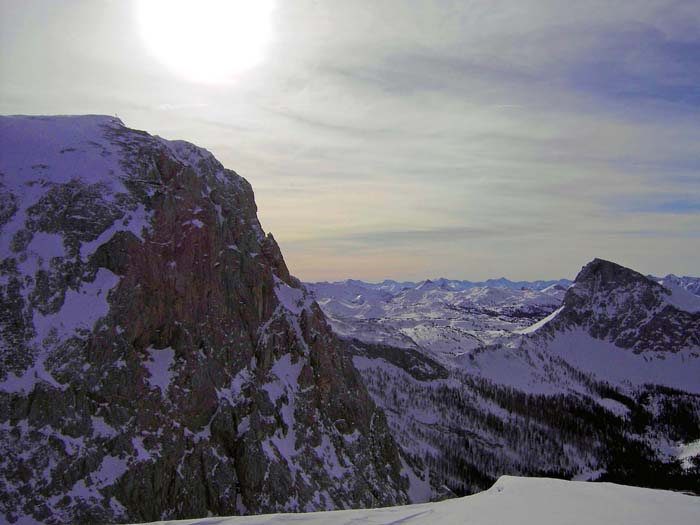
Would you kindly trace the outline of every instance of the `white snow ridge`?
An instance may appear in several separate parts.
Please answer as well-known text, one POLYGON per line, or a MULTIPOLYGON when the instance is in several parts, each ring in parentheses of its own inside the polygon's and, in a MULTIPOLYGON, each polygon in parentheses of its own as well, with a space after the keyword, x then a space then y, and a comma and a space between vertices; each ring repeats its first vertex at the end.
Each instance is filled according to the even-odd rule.
POLYGON ((302 514, 281 514, 179 521, 157 522, 163 525, 286 525, 342 525, 359 524, 392 525, 398 524, 483 525, 605 525, 621 524, 648 525, 689 525, 697 522, 700 512, 700 498, 666 491, 630 487, 608 483, 594 483, 567 481, 544 478, 525 478, 502 476, 490 490, 471 496, 433 503, 364 510, 351 510, 302 514))

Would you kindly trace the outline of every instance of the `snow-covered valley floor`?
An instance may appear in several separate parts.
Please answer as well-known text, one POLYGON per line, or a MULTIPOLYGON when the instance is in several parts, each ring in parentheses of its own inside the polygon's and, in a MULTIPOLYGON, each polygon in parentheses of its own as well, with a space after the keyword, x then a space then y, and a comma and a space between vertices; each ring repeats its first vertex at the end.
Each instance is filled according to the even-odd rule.
POLYGON ((502 476, 490 490, 474 495, 440 502, 369 510, 354 510, 300 514, 279 514, 223 518, 219 517, 157 523, 177 525, 270 525, 295 524, 333 525, 368 524, 374 525, 413 524, 449 525, 454 524, 477 525, 505 525, 509 524, 538 525, 576 525, 580 524, 603 525, 627 524, 634 525, 688 525, 700 522, 700 498, 673 492, 632 487, 607 483, 594 483, 567 481, 545 478, 527 478, 502 476))

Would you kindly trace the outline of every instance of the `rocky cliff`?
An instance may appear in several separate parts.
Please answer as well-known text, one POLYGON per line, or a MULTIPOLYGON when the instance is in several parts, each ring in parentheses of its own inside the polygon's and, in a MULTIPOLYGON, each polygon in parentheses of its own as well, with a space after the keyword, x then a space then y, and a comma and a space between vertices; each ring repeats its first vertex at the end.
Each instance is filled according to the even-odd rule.
POLYGON ((185 142, 172 142, 130 129, 111 117, 2 117, 0 129, 0 521, 63 523, 119 522, 280 511, 300 511, 407 503, 408 482, 382 412, 375 407, 340 341, 331 333, 319 308, 288 270, 275 240, 259 227, 251 185, 236 173, 223 167, 209 152, 185 142))
POLYGON ((584 267, 566 293, 561 311, 546 326, 546 331, 553 333, 575 328, 583 328, 595 339, 610 341, 620 348, 630 349, 636 353, 648 352, 675 353, 684 350, 696 350, 700 345, 700 299, 683 288, 663 286, 635 271, 609 261, 595 259, 584 267))

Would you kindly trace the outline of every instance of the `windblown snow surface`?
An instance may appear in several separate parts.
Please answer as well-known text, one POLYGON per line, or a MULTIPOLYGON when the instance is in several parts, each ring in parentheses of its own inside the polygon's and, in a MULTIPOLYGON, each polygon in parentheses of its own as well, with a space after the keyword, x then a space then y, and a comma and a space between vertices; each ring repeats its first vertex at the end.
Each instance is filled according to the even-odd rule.
POLYGON ((499 525, 509 524, 538 525, 628 524, 633 525, 687 525, 698 522, 700 515, 700 498, 667 491, 638 488, 608 483, 592 483, 556 480, 547 478, 526 478, 503 476, 487 491, 471 496, 441 502, 377 509, 310 513, 306 514, 284 514, 223 518, 210 518, 182 521, 158 522, 164 525, 279 525, 290 524, 339 525, 362 524, 388 525, 403 524, 450 524, 499 525))

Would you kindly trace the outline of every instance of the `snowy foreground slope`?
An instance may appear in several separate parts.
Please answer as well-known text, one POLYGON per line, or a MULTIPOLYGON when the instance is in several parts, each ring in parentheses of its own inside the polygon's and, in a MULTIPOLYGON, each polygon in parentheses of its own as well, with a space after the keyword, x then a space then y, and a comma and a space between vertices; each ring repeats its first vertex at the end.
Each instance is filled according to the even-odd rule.
POLYGON ((700 520, 700 498, 672 492, 605 483, 572 482, 545 478, 524 478, 504 476, 488 491, 471 496, 439 502, 379 509, 324 512, 305 514, 280 514, 249 517, 213 518, 158 523, 178 525, 279 525, 287 524, 340 525, 360 524, 391 525, 395 524, 486 525, 520 524, 525 525, 623 525, 689 525, 700 520))

